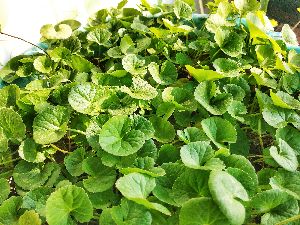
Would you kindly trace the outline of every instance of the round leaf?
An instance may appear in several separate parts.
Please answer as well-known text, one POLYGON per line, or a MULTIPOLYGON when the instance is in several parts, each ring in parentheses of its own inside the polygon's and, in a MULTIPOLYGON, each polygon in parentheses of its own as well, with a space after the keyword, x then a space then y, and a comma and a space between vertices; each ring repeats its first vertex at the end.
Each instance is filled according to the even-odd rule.
POLYGON ((124 196, 129 199, 146 199, 151 192, 154 188, 156 186, 155 179, 146 175, 138 173, 131 173, 129 174, 124 176, 118 179, 116 183, 116 186, 118 189, 122 194, 124 196))
POLYGON ((181 158, 185 166, 195 169, 200 169, 202 165, 214 156, 214 152, 210 145, 209 146, 209 142, 199 141, 198 142, 194 142, 188 143, 189 144, 183 146, 180 151, 181 158))
POLYGON ((56 142, 60 140, 66 133, 70 115, 69 111, 65 107, 61 106, 57 106, 53 107, 50 107, 46 109, 41 112, 34 118, 33 125, 33 138, 37 144, 48 144, 56 142))
POLYGON ((160 117, 154 116, 150 118, 150 120, 153 126, 155 131, 154 136, 155 139, 161 142, 166 143, 171 142, 175 137, 175 130, 172 124, 168 121, 160 117))
POLYGON ((93 215, 93 208, 88 196, 82 188, 73 185, 69 185, 61 188, 52 193, 48 199, 46 205, 46 219, 49 225, 64 225, 75 224, 72 218, 81 223, 89 222, 93 215))
POLYGON ((119 156, 127 156, 132 154, 138 151, 143 145, 145 141, 145 136, 143 132, 139 130, 132 129, 132 120, 126 116, 115 116, 110 119, 103 125, 102 129, 99 134, 99 142, 102 148, 107 152, 114 155, 119 156))
POLYGON ((233 125, 228 121, 219 117, 211 117, 201 121, 201 124, 204 131, 209 138, 218 146, 222 146, 226 142, 231 143, 235 143, 237 138, 237 133, 233 125))
POLYGON ((69 25, 65 24, 61 24, 57 26, 54 27, 52 24, 45 24, 40 30, 40 34, 44 37, 48 39, 66 39, 70 37, 72 33, 72 29, 69 25))
POLYGON ((81 113, 91 115, 98 115, 101 110, 101 106, 104 101, 110 97, 109 92, 109 91, 102 87, 103 88, 98 88, 98 87, 91 83, 83 83, 85 84, 80 84, 73 87, 72 88, 70 92, 68 97, 68 101, 74 110, 75 110, 81 113))
POLYGON ((7 139, 8 139, 15 142, 16 141, 22 141, 22 140, 25 136, 26 127, 25 126, 20 115, 12 109, 10 108, 0 108, 0 128, 2 128, 2 130, 7 139))
POLYGON ((298 162, 297 157, 294 150, 283 140, 281 139, 279 139, 279 153, 275 146, 272 146, 270 149, 270 154, 273 159, 281 166, 285 169, 289 171, 296 171, 298 167, 298 162))
POLYGON ((184 204, 183 205, 180 211, 179 218, 179 224, 182 225, 205 225, 209 224, 218 225, 230 225, 229 221, 227 219, 222 213, 218 207, 214 202, 213 200, 209 198, 202 197, 200 198, 195 198, 191 199, 184 204))
POLYGON ((31 211, 27 211, 22 215, 20 217, 18 223, 18 225, 41 225, 42 223, 41 219, 40 219, 38 214, 33 210, 29 210, 31 211))

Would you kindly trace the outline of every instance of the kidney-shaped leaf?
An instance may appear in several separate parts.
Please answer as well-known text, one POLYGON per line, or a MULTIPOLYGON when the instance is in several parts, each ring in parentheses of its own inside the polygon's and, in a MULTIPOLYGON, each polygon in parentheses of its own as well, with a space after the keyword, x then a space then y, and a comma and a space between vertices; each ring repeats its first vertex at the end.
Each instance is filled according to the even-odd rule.
POLYGON ((167 215, 171 215, 170 214, 169 210, 162 205, 160 204, 151 202, 146 199, 151 192, 152 192, 156 185, 155 178, 142 174, 138 173, 131 173, 129 174, 124 176, 118 179, 116 183, 116 186, 123 196, 130 200, 135 201, 136 203, 144 205, 147 208, 153 209, 161 212, 167 215))
POLYGON ((82 84, 79 84, 73 87, 70 92, 68 98, 68 100, 73 109, 81 113, 91 115, 98 115, 101 109, 101 105, 110 95, 109 96, 109 91, 102 87, 100 88, 91 83, 86 83, 82 84))
POLYGON ((286 201, 288 200, 289 196, 288 194, 280 190, 275 189, 271 189, 271 190, 264 191, 259 193, 252 198, 250 204, 257 212, 258 213, 264 213, 268 212, 272 209, 280 205, 286 201))
POLYGON ((279 139, 281 139, 285 141, 290 147, 296 151, 299 156, 300 152, 300 134, 299 130, 298 130, 293 127, 288 125, 282 128, 277 129, 276 132, 276 138, 279 142, 279 139))
POLYGON ((40 220, 39 214, 34 211, 35 210, 29 210, 31 211, 26 211, 24 214, 20 216, 18 223, 18 225, 41 225, 42 223, 41 218, 40 220))
POLYGON ((218 205, 220 209, 227 218, 232 225, 242 225, 244 222, 246 214, 246 211, 244 206, 238 199, 245 201, 249 200, 247 192, 243 186, 232 176, 226 172, 222 171, 212 171, 210 175, 208 183, 210 191, 214 200, 218 205))
POLYGON ((211 117, 201 121, 201 124, 204 131, 209 138, 218 146, 223 146, 222 144, 225 142, 231 143, 235 143, 237 138, 237 133, 233 125, 228 121, 219 117, 211 117))
POLYGON ((44 37, 48 39, 66 39, 70 37, 72 33, 72 29, 69 25, 65 24, 61 24, 56 27, 51 24, 45 24, 40 30, 40 34, 44 37))
POLYGON ((230 225, 230 223, 217 206, 212 199, 204 197, 200 197, 202 198, 193 198, 188 201, 184 203, 180 211, 179 218, 179 224, 182 225, 205 225, 209 224, 218 225, 230 225))
POLYGON ((25 124, 24 124, 20 115, 12 109, 10 108, 1 108, 0 111, 0 128, 2 128, 2 132, 3 132, 7 139, 14 141, 21 141, 25 136, 25 124))
POLYGON ((156 186, 155 179, 149 176, 143 174, 137 173, 131 173, 129 174, 124 176, 118 179, 117 183, 116 181, 116 186, 118 189, 122 194, 124 196, 129 199, 136 199, 140 198, 145 200, 154 188, 156 186))
POLYGON ((46 109, 41 112, 34 118, 33 125, 33 138, 37 144, 48 144, 56 142, 60 140, 65 134, 67 130, 67 127, 70 115, 69 111, 65 107, 61 106, 57 106, 53 107, 50 107, 46 109))
POLYGON ((82 188, 73 185, 69 185, 61 188, 52 193, 48 199, 46 203, 46 219, 49 225, 68 225, 77 223, 71 218, 73 218, 80 223, 89 222, 93 215, 93 208, 88 196, 82 188))
POLYGON ((275 175, 270 180, 270 185, 271 185, 273 189, 279 189, 287 193, 292 196, 298 200, 300 200, 300 172, 298 171, 293 172, 287 171, 280 169, 282 170, 277 171, 275 175))
POLYGON ((279 152, 275 146, 272 146, 270 149, 270 154, 273 159, 281 166, 285 169, 289 171, 296 171, 298 167, 298 162, 297 157, 295 152, 284 140, 280 139, 279 140, 279 152))
POLYGON ((115 116, 108 120, 103 126, 100 132, 99 137, 99 142, 102 148, 107 152, 114 155, 119 156, 125 156, 130 155, 138 151, 143 145, 145 141, 145 136, 143 132, 139 130, 133 129, 132 128, 133 121, 129 117, 121 115, 122 116, 115 116))
POLYGON ((18 211, 21 207, 22 203, 22 198, 19 196, 14 196, 12 197, 11 197, 2 203, 0 207, 0 224, 3 225, 14 225, 18 224, 18 211))
POLYGON ((209 142, 201 141, 196 141, 198 142, 194 142, 188 143, 189 144, 183 146, 180 151, 181 158, 185 166, 195 169, 200 169, 202 165, 215 155, 213 150, 209 144, 209 142))

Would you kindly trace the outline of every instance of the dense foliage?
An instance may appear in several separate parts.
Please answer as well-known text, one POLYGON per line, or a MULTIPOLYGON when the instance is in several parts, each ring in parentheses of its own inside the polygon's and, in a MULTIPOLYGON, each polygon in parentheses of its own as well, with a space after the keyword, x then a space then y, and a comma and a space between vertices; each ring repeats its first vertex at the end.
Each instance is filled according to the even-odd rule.
POLYGON ((260 4, 255 0, 216 0, 208 5, 212 11, 206 22, 193 13, 192 7, 182 0, 176 0, 174 5, 151 6, 143 0, 139 10, 124 7, 127 0, 123 0, 117 8, 99 10, 89 21, 85 29, 80 28, 79 22, 72 20, 64 21, 56 25, 49 24, 41 27, 42 42, 49 47, 45 52, 18 56, 10 60, 0 72, 0 76, 6 85, 0 92, 0 225, 37 225, 44 224, 55 225, 90 224, 113 225, 151 225, 177 224, 184 225, 299 224, 300 176, 298 159, 300 152, 300 102, 299 98, 300 80, 300 55, 287 47, 297 44, 296 37, 287 24, 283 29, 283 40, 275 40, 267 34, 274 29, 271 22, 260 9, 260 4))

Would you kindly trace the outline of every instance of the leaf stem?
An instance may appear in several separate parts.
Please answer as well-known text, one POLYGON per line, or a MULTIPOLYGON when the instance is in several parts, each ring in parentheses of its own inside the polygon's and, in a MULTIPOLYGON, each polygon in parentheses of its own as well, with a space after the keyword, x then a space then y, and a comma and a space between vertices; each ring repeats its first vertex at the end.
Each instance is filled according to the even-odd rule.
POLYGON ((214 59, 221 50, 221 48, 219 48, 214 54, 211 58, 211 61, 215 60, 214 59))
POLYGON ((292 28, 293 32, 300 24, 300 19, 292 28))
POLYGON ((86 135, 86 133, 80 130, 68 128, 67 130, 73 132, 84 135, 86 135))
POLYGON ((0 166, 9 164, 16 161, 22 159, 19 157, 2 163, 0 163, 0 166))
POLYGON ((53 144, 50 144, 50 146, 56 150, 61 152, 65 154, 68 154, 71 153, 65 150, 63 150, 53 144))
POLYGON ((262 151, 264 148, 264 146, 262 138, 261 125, 261 119, 259 119, 258 124, 258 129, 259 141, 262 151))
POLYGON ((281 222, 274 224, 277 225, 282 225, 292 222, 299 220, 300 220, 300 214, 296 215, 287 219, 283 220, 281 222))
POLYGON ((37 45, 22 38, 12 35, 2 32, 0 32, 0 34, 10 37, 20 40, 29 44, 36 47, 37 48, 41 50, 50 58, 49 54, 42 48, 41 47, 37 45))

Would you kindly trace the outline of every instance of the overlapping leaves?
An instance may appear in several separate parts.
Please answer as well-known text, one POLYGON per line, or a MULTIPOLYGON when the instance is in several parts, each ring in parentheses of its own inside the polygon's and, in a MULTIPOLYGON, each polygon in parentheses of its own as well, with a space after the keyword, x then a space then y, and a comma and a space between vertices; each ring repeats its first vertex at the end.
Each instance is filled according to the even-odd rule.
POLYGON ((282 40, 276 40, 269 35, 269 31, 273 30, 272 23, 260 9, 260 3, 256 0, 213 1, 209 3, 210 15, 206 19, 193 14, 194 0, 176 0, 173 5, 151 5, 145 0, 141 0, 140 10, 127 7, 127 0, 123 0, 114 8, 100 10, 93 15, 84 29, 77 20, 66 20, 54 25, 48 24, 42 27, 42 46, 48 54, 40 52, 13 57, 0 71, 0 77, 6 86, 0 92, 0 224, 65 225, 89 223, 109 225, 191 224, 234 225, 251 224, 259 221, 263 224, 297 224, 300 195, 298 163, 300 148, 299 52, 288 49, 297 42, 290 26, 283 26, 282 40))

